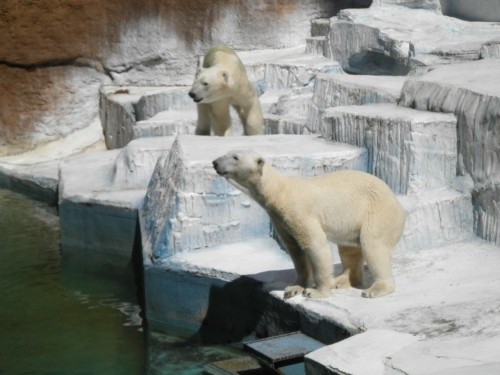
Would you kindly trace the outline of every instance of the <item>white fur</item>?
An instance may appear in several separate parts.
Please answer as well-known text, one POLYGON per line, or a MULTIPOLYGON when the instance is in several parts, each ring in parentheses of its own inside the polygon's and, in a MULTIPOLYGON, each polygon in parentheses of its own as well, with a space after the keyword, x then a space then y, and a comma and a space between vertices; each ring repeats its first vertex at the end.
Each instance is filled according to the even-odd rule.
POLYGON ((235 52, 226 47, 221 46, 210 49, 205 57, 204 67, 199 70, 189 94, 198 105, 198 121, 195 133, 199 135, 210 135, 211 129, 215 135, 223 136, 232 135, 229 107, 232 106, 237 112, 242 122, 245 135, 252 135, 263 134, 263 118, 260 103, 255 88, 248 79, 245 69, 235 52))
POLYGON ((389 187, 381 180, 367 173, 356 171, 340 171, 312 178, 298 178, 282 175, 255 153, 236 150, 213 161, 216 171, 249 195, 267 211, 275 228, 293 260, 297 276, 295 284, 285 289, 285 299, 301 293, 310 298, 320 298, 329 296, 332 288, 345 288, 362 285, 364 261, 366 262, 374 280, 373 284, 361 294, 365 297, 378 297, 394 292, 395 286, 392 271, 392 253, 402 234, 405 220, 404 210, 389 187), (343 270, 339 276, 333 278, 331 253, 328 241, 338 244, 343 270))

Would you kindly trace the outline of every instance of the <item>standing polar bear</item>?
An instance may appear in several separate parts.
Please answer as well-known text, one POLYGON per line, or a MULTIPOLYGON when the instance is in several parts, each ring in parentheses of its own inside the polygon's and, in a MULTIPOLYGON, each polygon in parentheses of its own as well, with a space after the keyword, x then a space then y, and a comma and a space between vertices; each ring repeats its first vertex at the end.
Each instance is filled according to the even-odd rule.
POLYGON ((306 179, 286 176, 279 173, 259 155, 252 152, 238 151, 226 154, 212 162, 217 173, 258 202, 268 213, 273 225, 292 258, 296 272, 296 284, 286 288, 284 294, 287 299, 300 293, 309 298, 322 298, 330 295, 331 289, 361 286, 363 278, 363 267, 365 260, 374 279, 373 284, 361 294, 365 297, 380 297, 395 291, 395 284, 392 273, 392 253, 402 234, 406 216, 404 210, 389 187, 381 180, 367 173, 356 171, 342 171, 306 179), (342 274, 334 278, 332 270, 332 256, 328 241, 337 243, 343 269, 342 274))
POLYGON ((198 114, 198 121, 195 134, 200 135, 210 135, 211 128, 216 136, 232 135, 230 111, 228 107, 233 106, 242 121, 245 135, 254 135, 263 134, 263 118, 259 99, 255 88, 249 80, 242 62, 233 50, 225 46, 218 46, 210 49, 204 57, 202 68, 198 70, 197 74, 189 95, 197 104, 198 114))

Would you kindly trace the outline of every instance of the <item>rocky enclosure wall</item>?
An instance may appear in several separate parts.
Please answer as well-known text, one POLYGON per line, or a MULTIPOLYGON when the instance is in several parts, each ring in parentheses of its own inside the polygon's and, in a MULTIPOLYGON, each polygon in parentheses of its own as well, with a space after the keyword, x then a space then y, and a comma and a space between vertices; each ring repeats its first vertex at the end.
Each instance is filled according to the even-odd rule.
POLYGON ((500 2, 497 0, 482 0, 478 1, 468 0, 440 0, 443 14, 450 16, 472 21, 487 21, 500 22, 500 2))
POLYGON ((372 0, 275 0, 271 1, 215 0, 207 2, 195 0, 109 0, 35 0, 28 2, 13 0, 1 0, 0 6, 0 100, 2 107, 0 114, 0 156, 19 153, 87 126, 98 114, 98 89, 103 84, 177 85, 190 83, 196 67, 197 56, 213 45, 223 43, 239 50, 291 47, 303 43, 310 30, 310 19, 333 16, 340 9, 348 7, 369 6, 372 0))

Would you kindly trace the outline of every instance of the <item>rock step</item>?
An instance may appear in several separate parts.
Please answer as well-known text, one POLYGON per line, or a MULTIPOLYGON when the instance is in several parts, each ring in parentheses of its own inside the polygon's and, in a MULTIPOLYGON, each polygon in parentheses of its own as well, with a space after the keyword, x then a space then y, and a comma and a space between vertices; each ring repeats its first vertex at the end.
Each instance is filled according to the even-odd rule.
POLYGON ((286 115, 264 114, 264 134, 287 134, 304 135, 313 134, 307 127, 306 119, 302 117, 290 115, 286 115))
MULTIPOLYGON (((288 255, 271 238, 255 238, 247 241, 220 245, 174 255, 159 265, 147 258, 145 262, 146 312, 148 320, 155 328, 160 330, 173 325, 196 333, 202 325, 212 325, 212 329, 228 329, 226 318, 232 321, 236 306, 244 307, 241 313, 250 314, 261 300, 260 293, 268 293, 272 296, 265 309, 270 313, 265 323, 268 335, 281 328, 287 328, 282 316, 287 317, 294 328, 324 342, 339 341, 331 329, 336 328, 354 336, 306 357, 306 366, 325 369, 336 352, 339 357, 336 363, 345 364, 347 352, 337 351, 338 345, 348 345, 352 342, 354 353, 360 352, 360 357, 367 361, 388 360, 402 370, 416 361, 406 361, 404 349, 408 347, 410 354, 427 357, 439 354, 444 340, 461 348, 460 341, 473 332, 481 336, 471 341, 494 340, 491 329, 500 325, 490 323, 500 320, 494 307, 500 304, 499 298, 491 300, 499 286, 496 266, 500 260, 497 247, 479 239, 449 243, 444 246, 409 252, 395 251, 393 268, 397 286, 393 294, 377 299, 362 298, 360 289, 355 288, 332 291, 331 297, 318 300, 307 299, 299 296, 283 301, 283 289, 294 280, 293 265, 288 255), (394 345, 392 359, 387 358, 391 353, 381 353, 375 358, 364 354, 375 352, 375 348, 389 348, 380 342, 386 335, 381 332, 386 331, 394 345), (225 308, 228 296, 232 296, 233 306, 225 308), (484 293, 477 293, 478 284, 483 288, 484 293), (354 345, 359 339, 366 344, 354 345), (410 339, 401 341, 397 337, 410 339), (389 332, 400 332, 394 335, 389 332)), ((255 329, 255 320, 237 313, 239 323, 230 329, 246 331, 248 323, 255 329)), ((463 355, 448 356, 440 365, 457 366, 456 358, 463 355)), ((478 359, 485 351, 468 351, 468 357, 478 359)), ((341 270, 337 254, 333 273, 339 274, 341 270)), ((495 345, 490 345, 489 355, 496 359, 495 345)), ((370 286, 369 271, 362 288, 370 286)))
POLYGON ((439 111, 453 113, 457 116, 458 150, 458 174, 471 176, 475 184, 473 194, 474 214, 477 219, 475 226, 477 235, 500 245, 500 163, 500 149, 499 145, 500 131, 500 60, 488 59, 479 61, 443 66, 425 74, 408 80, 403 87, 400 104, 421 110, 439 111))
POLYGON ((25 195, 33 199, 42 201, 52 206, 57 205, 57 188, 58 182, 59 160, 55 160, 31 165, 18 165, 4 164, 0 162, 0 188, 8 189, 25 195))
POLYGON ((312 92, 301 89, 283 89, 281 90, 270 90, 263 94, 260 98, 261 103, 264 114, 268 113, 278 115, 289 115, 304 118, 306 117, 309 109, 312 98, 312 92))
POLYGON ((295 47, 282 49, 271 49, 247 51, 239 51, 238 55, 242 61, 246 69, 247 75, 250 81, 255 84, 258 94, 260 95, 269 89, 266 85, 265 81, 266 71, 266 64, 270 61, 282 58, 290 58, 294 56, 299 56, 305 53, 304 52, 306 47, 305 45, 299 45, 295 47))
POLYGON ((310 53, 324 55, 326 54, 325 49, 326 49, 328 44, 327 39, 325 36, 317 36, 315 37, 310 37, 306 38, 306 48, 305 52, 310 53))
POLYGON ((330 19, 328 18, 317 18, 319 19, 315 19, 311 20, 311 29, 310 33, 311 37, 324 37, 329 33, 330 29, 330 19))
POLYGON ((446 64, 479 59, 482 44, 500 36, 500 25, 496 23, 474 23, 443 16, 426 10, 391 6, 393 7, 372 7, 368 9, 350 9, 339 12, 338 16, 331 19, 330 25, 329 42, 326 56, 338 61, 345 71, 360 74, 406 75, 411 71, 446 64))
POLYGON ((253 238, 243 242, 218 245, 193 251, 176 254, 161 264, 152 263, 150 258, 145 257, 144 270, 146 316, 151 329, 161 331, 174 328, 181 334, 192 336, 193 333, 212 329, 219 335, 242 335, 240 339, 254 329, 256 320, 255 314, 262 301, 259 297, 263 282, 258 278, 268 274, 275 280, 272 284, 281 289, 286 286, 280 279, 284 275, 293 280, 294 274, 291 258, 278 245, 272 238, 253 238))
POLYGON ((399 195, 398 198, 407 214, 404 232, 402 238, 397 247, 398 251, 412 251, 441 246, 453 242, 471 239, 473 235, 473 217, 471 197, 469 194, 463 194, 450 188, 442 187, 418 192, 411 195, 399 195))
POLYGON ((160 158, 152 177, 140 216, 144 252, 152 257, 155 262, 162 262, 172 255, 224 243, 238 242, 252 238, 269 236, 271 231, 269 218, 263 209, 242 192, 228 184, 226 180, 215 173, 212 164, 213 160, 231 150, 240 149, 251 149, 262 154, 278 169, 289 175, 313 176, 341 169, 351 169, 364 170, 366 166, 366 150, 351 146, 327 142, 315 136, 275 135, 244 137, 200 137, 180 135, 176 140, 169 155, 160 158))
POLYGON ((245 66, 249 78, 257 87, 259 94, 272 89, 282 89, 294 87, 299 88, 305 88, 312 90, 315 76, 320 73, 342 73, 342 70, 337 62, 315 53, 305 53, 306 45, 299 46, 287 49, 260 50, 248 52, 239 52, 238 54, 245 66))
POLYGON ((155 138, 146 138, 132 141, 123 149, 83 154, 68 158, 61 162, 59 176, 59 212, 61 227, 61 244, 63 249, 69 247, 130 257, 132 253, 137 222, 137 210, 143 201, 150 178, 157 160, 162 153, 168 151, 174 141, 174 137, 159 137, 155 138))
POLYGON ((419 190, 452 185, 456 174, 456 119, 454 115, 413 110, 390 103, 359 106, 351 106, 330 108, 326 110, 323 120, 321 131, 325 139, 368 148, 368 172, 375 175, 383 180, 398 194, 409 194, 419 190))
POLYGON ((190 110, 181 111, 169 110, 160 112, 146 120, 138 121, 134 127, 134 139, 146 137, 171 136, 179 134, 194 134, 197 122, 197 110, 190 110))
MULTIPOLYGON (((500 369, 497 354, 500 318, 493 306, 500 306, 496 291, 500 285, 496 266, 500 260, 500 253, 495 245, 476 239, 410 253, 394 253, 394 274, 397 286, 394 294, 378 299, 360 298, 360 289, 338 290, 329 298, 322 300, 309 300, 299 297, 286 301, 305 316, 315 317, 316 321, 332 320, 352 333, 352 337, 306 356, 306 368, 310 374, 330 373, 332 366, 341 374, 365 374, 367 368, 378 368, 380 373, 428 374, 432 373, 453 374, 494 374, 500 369)), ((272 293, 279 301, 282 297, 281 291, 272 293)))
POLYGON ((184 112, 185 111, 196 111, 196 105, 188 94, 190 87, 186 86, 166 86, 154 91, 147 91, 143 93, 137 103, 134 107, 137 121, 146 120, 151 118, 159 113, 167 110, 184 112))
POLYGON ((295 55, 273 60, 266 63, 265 80, 266 89, 279 89, 296 87, 301 88, 306 88, 312 91, 314 87, 314 81, 316 76, 321 73, 344 73, 338 62, 332 60, 316 54, 309 54, 295 55))
POLYGON ((264 134, 311 134, 306 127, 306 120, 305 115, 308 111, 312 96, 311 92, 301 93, 305 90, 293 89, 284 89, 280 90, 270 90, 264 93, 260 98, 264 120, 264 134))
POLYGON ((316 78, 312 102, 308 111, 307 120, 310 128, 315 131, 319 131, 321 124, 323 115, 325 110, 330 107, 371 104, 378 103, 396 103, 400 95, 402 87, 407 77, 387 76, 381 76, 337 74, 319 74, 316 78))
POLYGON ((196 110, 196 106, 187 94, 189 87, 168 86, 162 87, 134 86, 103 86, 100 91, 100 116, 106 144, 108 149, 112 149, 121 148, 128 144, 134 137, 134 128, 137 121, 145 120, 160 112, 170 110, 177 111, 196 110))

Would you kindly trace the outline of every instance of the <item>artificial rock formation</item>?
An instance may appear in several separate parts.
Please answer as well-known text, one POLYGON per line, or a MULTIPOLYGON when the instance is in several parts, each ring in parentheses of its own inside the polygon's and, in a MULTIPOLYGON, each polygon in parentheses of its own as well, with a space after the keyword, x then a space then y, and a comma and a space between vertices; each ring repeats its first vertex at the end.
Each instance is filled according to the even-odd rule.
POLYGON ((334 2, 323 0, 264 2, 255 2, 220 0, 208 2, 169 0, 124 1, 42 0, 31 1, 29 5, 13 0, 5 0, 0 3, 0 29, 4 30, 0 36, 0 100, 5 108, 0 115, 0 156, 20 153, 57 138, 63 138, 78 129, 88 126, 96 116, 99 87, 103 84, 122 84, 159 85, 189 84, 195 72, 197 56, 214 44, 226 43, 239 50, 289 47, 302 43, 309 29, 310 19, 334 15, 339 9, 351 6, 369 6, 369 0, 353 0, 334 2))

